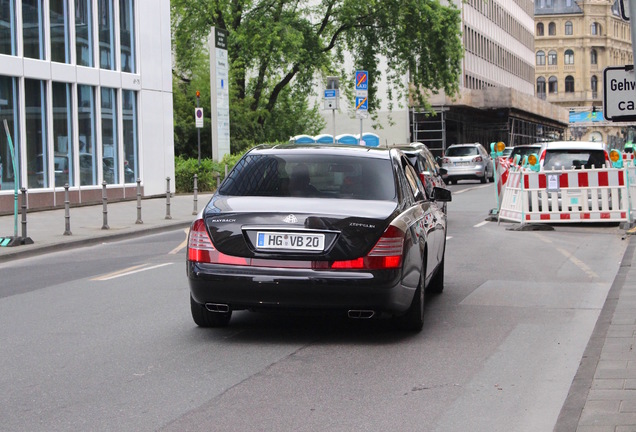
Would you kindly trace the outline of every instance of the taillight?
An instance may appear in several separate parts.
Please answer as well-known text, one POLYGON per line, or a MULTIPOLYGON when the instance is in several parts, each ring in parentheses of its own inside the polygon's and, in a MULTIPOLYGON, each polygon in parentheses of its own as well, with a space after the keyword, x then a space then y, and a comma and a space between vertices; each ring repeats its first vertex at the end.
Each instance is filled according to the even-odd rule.
POLYGON ((472 162, 482 162, 483 160, 484 159, 480 156, 476 156, 478 157, 473 158, 472 162))
POLYGON ((442 161, 442 164, 450 164, 451 162, 452 161, 448 158, 444 157, 442 161))
POLYGON ((188 259, 195 262, 206 263, 228 264, 235 265, 249 265, 249 260, 245 258, 232 256, 221 253, 215 248, 209 236, 203 219, 197 219, 192 225, 190 230, 188 242, 188 259))
POLYGON ((405 233, 391 224, 387 229, 367 256, 351 260, 339 261, 334 261, 331 265, 331 269, 364 269, 368 270, 389 269, 399 268, 401 264, 404 239, 405 233))

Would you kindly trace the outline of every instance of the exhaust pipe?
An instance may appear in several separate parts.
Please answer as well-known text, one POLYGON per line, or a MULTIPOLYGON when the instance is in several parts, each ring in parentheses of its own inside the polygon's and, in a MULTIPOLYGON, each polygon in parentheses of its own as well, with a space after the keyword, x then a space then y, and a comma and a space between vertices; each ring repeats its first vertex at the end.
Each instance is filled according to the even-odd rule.
POLYGON ((230 311, 230 309, 229 305, 225 304, 207 303, 206 302, 205 307, 209 312, 226 313, 230 311))
POLYGON ((348 313, 348 317, 352 319, 369 319, 375 316, 375 311, 371 310, 349 310, 348 313))

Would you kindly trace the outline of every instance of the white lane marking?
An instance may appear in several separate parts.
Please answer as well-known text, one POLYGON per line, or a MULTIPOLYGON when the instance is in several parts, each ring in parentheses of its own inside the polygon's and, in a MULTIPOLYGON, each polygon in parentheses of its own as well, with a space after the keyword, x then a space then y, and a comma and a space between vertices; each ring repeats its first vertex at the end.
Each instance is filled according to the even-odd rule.
POLYGON ((176 254, 187 246, 187 242, 189 233, 189 228, 187 228, 183 230, 186 234, 186 237, 184 241, 176 247, 176 248, 168 253, 173 255, 176 254))
POLYGON ((172 263, 164 263, 148 267, 144 267, 149 264, 144 264, 130 267, 119 271, 96 277, 90 280, 97 281, 105 281, 137 273, 162 267, 174 264, 172 263))
POLYGON ((488 221, 484 221, 482 222, 475 225, 474 224, 474 228, 478 228, 485 225, 489 223, 488 221))
POLYGON ((463 190, 453 191, 452 192, 453 195, 458 194, 459 194, 474 190, 489 187, 493 185, 491 184, 484 184, 486 185, 477 186, 464 189, 463 190))

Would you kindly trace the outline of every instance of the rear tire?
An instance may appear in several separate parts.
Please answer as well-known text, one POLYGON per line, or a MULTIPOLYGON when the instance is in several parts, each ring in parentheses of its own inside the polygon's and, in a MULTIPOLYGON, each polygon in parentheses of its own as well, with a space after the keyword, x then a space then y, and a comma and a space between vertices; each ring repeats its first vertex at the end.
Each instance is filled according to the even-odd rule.
POLYGON ((424 317, 425 287, 424 289, 425 268, 423 269, 419 285, 416 290, 410 307, 404 315, 394 317, 395 326, 400 330, 415 332, 421 331, 423 327, 424 317))
POLYGON ((191 311, 192 317, 196 325, 200 327, 210 328, 211 327, 226 327, 231 319, 232 311, 226 312, 211 312, 207 310, 203 304, 197 303, 190 295, 191 311))

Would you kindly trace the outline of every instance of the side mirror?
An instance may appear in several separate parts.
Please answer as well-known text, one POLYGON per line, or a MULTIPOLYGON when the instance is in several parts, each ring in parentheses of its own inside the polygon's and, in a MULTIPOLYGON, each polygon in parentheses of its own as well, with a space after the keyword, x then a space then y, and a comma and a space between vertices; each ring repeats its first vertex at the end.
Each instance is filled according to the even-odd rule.
POLYGON ((443 188, 437 187, 433 187, 432 200, 436 201, 447 202, 453 201, 452 200, 452 195, 450 190, 443 188))
POLYGON ((441 167, 439 169, 439 174, 442 175, 446 175, 448 172, 449 171, 445 168, 441 167))

